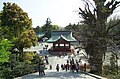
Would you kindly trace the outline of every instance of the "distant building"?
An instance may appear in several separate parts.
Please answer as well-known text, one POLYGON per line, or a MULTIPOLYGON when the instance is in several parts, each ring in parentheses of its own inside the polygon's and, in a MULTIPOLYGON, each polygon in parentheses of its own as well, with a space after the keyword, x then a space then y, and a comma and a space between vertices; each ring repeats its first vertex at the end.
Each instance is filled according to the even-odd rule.
POLYGON ((37 35, 39 44, 40 43, 45 42, 47 42, 45 41, 49 39, 44 35, 46 35, 45 32, 39 32, 37 35))
POLYGON ((46 41, 49 43, 53 43, 53 47, 49 50, 50 53, 56 55, 62 54, 66 54, 71 53, 69 54, 73 53, 73 50, 71 50, 71 43, 76 42, 76 39, 72 36, 72 32, 70 31, 53 31, 51 34, 51 38, 48 38, 50 39, 46 41))

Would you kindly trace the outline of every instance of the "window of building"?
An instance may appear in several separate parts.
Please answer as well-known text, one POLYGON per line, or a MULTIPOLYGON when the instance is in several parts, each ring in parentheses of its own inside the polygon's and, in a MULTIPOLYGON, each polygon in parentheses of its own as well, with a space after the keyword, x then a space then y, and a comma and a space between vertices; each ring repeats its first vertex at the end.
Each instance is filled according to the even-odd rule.
POLYGON ((65 44, 65 46, 69 46, 69 44, 65 44))
POLYGON ((58 44, 55 44, 55 46, 58 46, 58 44))
POLYGON ((61 47, 65 46, 63 45, 65 44, 60 44, 61 47))

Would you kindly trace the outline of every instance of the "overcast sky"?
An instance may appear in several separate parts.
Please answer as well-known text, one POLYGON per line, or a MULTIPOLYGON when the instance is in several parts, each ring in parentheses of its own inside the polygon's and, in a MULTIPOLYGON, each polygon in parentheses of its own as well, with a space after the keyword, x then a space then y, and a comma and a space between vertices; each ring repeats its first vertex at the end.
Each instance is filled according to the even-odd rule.
POLYGON ((1 0, 0 3, 0 10, 2 10, 3 6, 3 2, 9 2, 18 4, 18 6, 20 6, 24 11, 28 13, 29 17, 32 18, 33 26, 34 27, 39 26, 37 25, 41 26, 44 25, 47 18, 49 17, 51 19, 52 23, 52 24, 62 26, 60 27, 64 27, 70 23, 78 23, 80 20, 80 18, 79 18, 77 10, 84 5, 82 2, 82 0, 1 0))

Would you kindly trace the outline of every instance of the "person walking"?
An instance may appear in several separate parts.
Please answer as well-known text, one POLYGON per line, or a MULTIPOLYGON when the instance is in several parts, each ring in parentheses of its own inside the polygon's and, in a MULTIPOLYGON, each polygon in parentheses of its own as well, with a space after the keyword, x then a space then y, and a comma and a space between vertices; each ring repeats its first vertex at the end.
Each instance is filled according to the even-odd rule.
POLYGON ((65 69, 67 72, 67 64, 65 64, 65 69))
POLYGON ((45 75, 44 69, 45 71, 45 67, 44 63, 40 63, 42 64, 39 64, 39 75, 43 75, 41 76, 45 75))
POLYGON ((77 73, 78 73, 79 67, 79 63, 76 63, 75 68, 77 73))
POLYGON ((59 73, 59 64, 57 64, 56 69, 59 73))
POLYGON ((45 56, 46 65, 47 64, 49 64, 48 57, 49 56, 45 56))
POLYGON ((52 70, 52 65, 50 65, 50 70, 52 70))
POLYGON ((84 71, 86 71, 86 63, 84 63, 84 71))
POLYGON ((64 70, 64 66, 65 65, 61 64, 61 69, 64 70))
POLYGON ((65 68, 66 71, 69 70, 69 64, 67 64, 66 63, 65 68))
POLYGON ((60 58, 62 55, 60 51, 59 56, 60 58))
POLYGON ((67 60, 67 64, 69 64, 69 60, 67 60))

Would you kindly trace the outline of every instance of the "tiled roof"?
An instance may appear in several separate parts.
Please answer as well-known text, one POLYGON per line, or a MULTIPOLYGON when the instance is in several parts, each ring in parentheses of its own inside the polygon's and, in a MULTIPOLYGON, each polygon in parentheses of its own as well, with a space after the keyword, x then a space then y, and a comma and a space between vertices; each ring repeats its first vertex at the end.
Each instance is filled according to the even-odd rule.
POLYGON ((43 32, 39 32, 41 33, 37 34, 38 37, 42 37, 46 34, 43 32))
POLYGON ((53 31, 51 34, 51 38, 46 42, 54 42, 62 38, 63 39, 67 41, 72 42, 76 41, 76 39, 72 36, 72 32, 68 31, 53 31))

